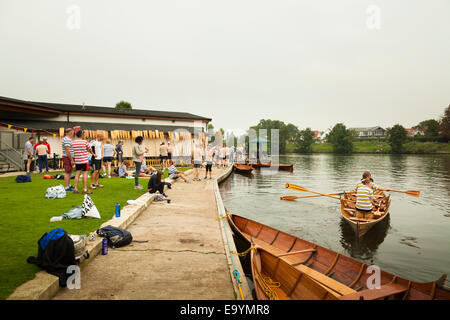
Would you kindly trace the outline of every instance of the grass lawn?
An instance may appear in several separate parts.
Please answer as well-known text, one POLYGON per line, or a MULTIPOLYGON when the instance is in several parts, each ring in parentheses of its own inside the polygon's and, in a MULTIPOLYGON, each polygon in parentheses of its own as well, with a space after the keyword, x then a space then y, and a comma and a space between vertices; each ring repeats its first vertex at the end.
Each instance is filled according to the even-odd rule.
MULTIPOLYGON (((102 217, 101 219, 64 220, 59 222, 48 222, 52 216, 59 216, 68 211, 74 206, 81 205, 85 195, 79 194, 67 193, 67 197, 63 199, 47 200, 44 196, 48 187, 64 184, 64 180, 49 180, 43 179, 43 174, 31 174, 32 183, 15 183, 15 177, 0 177, 0 210, 1 214, 0 233, 0 299, 6 299, 14 290, 19 285, 33 278, 35 273, 41 270, 37 266, 27 263, 26 259, 30 256, 37 256, 37 242, 43 234, 54 228, 61 227, 70 234, 88 234, 96 230, 104 222, 112 218, 115 211, 115 204, 120 202, 121 208, 125 206, 127 200, 135 199, 146 192, 146 186, 149 178, 140 178, 140 184, 145 188, 141 190, 134 190, 134 179, 108 178, 100 179, 100 183, 104 185, 104 188, 93 190, 92 198, 102 217)), ((177 168, 181 171, 185 171, 191 168, 177 168)), ((82 181, 79 181, 79 190, 82 190, 82 181)), ((167 178, 167 169, 163 176, 167 178)))

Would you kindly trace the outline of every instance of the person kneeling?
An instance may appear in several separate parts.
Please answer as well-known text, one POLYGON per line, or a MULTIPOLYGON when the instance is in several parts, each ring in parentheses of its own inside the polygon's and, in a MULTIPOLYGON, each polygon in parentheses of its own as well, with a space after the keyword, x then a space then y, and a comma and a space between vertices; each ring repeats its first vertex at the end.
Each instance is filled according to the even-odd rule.
POLYGON ((162 173, 159 171, 158 171, 154 174, 153 174, 149 180, 148 185, 148 192, 151 194, 156 193, 158 190, 160 194, 166 197, 168 196, 164 193, 164 187, 167 183, 163 181, 161 181, 162 173))

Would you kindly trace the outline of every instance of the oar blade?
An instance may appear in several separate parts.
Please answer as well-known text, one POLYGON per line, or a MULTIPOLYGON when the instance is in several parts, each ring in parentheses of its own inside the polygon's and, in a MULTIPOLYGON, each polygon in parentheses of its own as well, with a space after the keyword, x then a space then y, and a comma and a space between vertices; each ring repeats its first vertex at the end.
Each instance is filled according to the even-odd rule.
POLYGON ((420 191, 414 190, 409 190, 405 192, 407 194, 411 196, 418 197, 420 196, 420 191))
POLYGON ((294 200, 298 198, 299 197, 293 196, 284 196, 280 197, 280 200, 294 201, 294 200))

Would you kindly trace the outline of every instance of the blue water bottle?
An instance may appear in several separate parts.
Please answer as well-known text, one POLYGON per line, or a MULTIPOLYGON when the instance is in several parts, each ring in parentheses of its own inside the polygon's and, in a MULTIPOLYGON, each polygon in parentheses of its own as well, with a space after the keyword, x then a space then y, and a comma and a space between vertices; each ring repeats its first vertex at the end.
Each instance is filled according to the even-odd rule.
POLYGON ((102 252, 101 250, 102 255, 107 255, 108 251, 108 241, 105 237, 102 241, 102 252))
POLYGON ((120 205, 118 202, 115 207, 115 217, 118 218, 120 217, 120 205))

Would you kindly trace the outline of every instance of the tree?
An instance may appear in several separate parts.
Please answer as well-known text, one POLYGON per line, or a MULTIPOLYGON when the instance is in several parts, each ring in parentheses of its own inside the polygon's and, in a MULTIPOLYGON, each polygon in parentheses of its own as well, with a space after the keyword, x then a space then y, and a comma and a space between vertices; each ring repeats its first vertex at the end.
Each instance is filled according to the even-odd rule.
POLYGON ((207 129, 208 127, 208 131, 211 130, 215 129, 214 128, 214 125, 211 123, 209 123, 207 129))
POLYGON ((284 122, 279 120, 261 119, 257 125, 250 128, 250 129, 254 129, 259 137, 259 129, 267 129, 267 139, 270 140, 272 134, 271 130, 275 129, 279 130, 279 152, 284 154, 286 147, 286 142, 289 140, 293 140, 298 132, 298 128, 295 125, 291 124, 286 125, 284 122))
POLYGON ((298 147, 298 150, 303 153, 311 153, 312 151, 312 146, 314 143, 314 134, 311 129, 312 128, 306 128, 306 129, 299 132, 298 133, 296 137, 296 143, 298 147))
POLYGON ((416 127, 422 131, 426 137, 437 137, 439 133, 439 122, 434 119, 428 119, 430 120, 426 120, 419 123, 416 127))
POLYGON ((327 135, 327 141, 333 145, 333 153, 340 153, 345 154, 353 152, 353 144, 352 139, 354 134, 351 130, 347 129, 345 125, 341 123, 337 123, 333 128, 327 135))
POLYGON ((444 115, 440 122, 439 130, 439 134, 444 140, 449 141, 450 139, 450 104, 446 109, 444 113, 444 115))
POLYGON ((403 149, 403 144, 406 140, 407 138, 407 133, 405 129, 402 125, 398 124, 397 124, 391 128, 387 128, 388 137, 388 141, 391 147, 393 153, 401 153, 403 149))
POLYGON ((123 101, 118 102, 115 107, 117 109, 129 109, 131 110, 132 108, 131 103, 121 100, 123 101))

